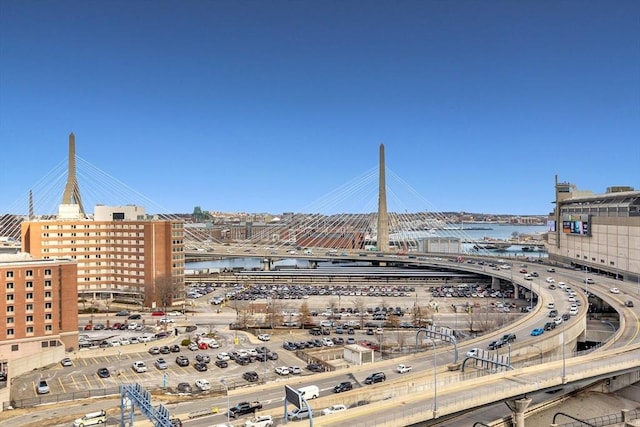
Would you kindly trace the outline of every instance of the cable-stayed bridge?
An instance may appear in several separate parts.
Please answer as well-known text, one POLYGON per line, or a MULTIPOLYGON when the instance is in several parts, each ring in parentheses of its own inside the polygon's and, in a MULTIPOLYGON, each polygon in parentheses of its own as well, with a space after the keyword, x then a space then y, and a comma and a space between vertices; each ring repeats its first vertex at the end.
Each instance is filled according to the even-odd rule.
MULTIPOLYGON (((296 213, 273 215, 240 214, 233 220, 216 227, 212 222, 196 222, 197 216, 170 212, 131 187, 76 154, 74 134, 69 135, 69 151, 67 161, 62 161, 24 193, 22 197, 11 204, 7 212, 0 215, 0 234, 5 241, 16 242, 20 241, 20 221, 30 219, 51 219, 57 216, 60 203, 75 203, 90 219, 92 207, 97 205, 116 206, 135 205, 144 207, 150 218, 177 220, 185 222, 185 246, 187 251, 208 250, 211 244, 231 244, 242 247, 288 248, 305 247, 356 251, 361 250, 398 251, 417 251, 423 238, 436 236, 437 230, 447 230, 447 236, 459 238, 461 242, 473 241, 462 226, 434 207, 399 176, 385 166, 384 147, 380 145, 380 161, 378 167, 374 167, 307 206, 299 207, 296 213), (416 212, 415 206, 421 206, 425 209, 416 212)), ((484 245, 476 245, 476 251, 484 252, 484 245)))

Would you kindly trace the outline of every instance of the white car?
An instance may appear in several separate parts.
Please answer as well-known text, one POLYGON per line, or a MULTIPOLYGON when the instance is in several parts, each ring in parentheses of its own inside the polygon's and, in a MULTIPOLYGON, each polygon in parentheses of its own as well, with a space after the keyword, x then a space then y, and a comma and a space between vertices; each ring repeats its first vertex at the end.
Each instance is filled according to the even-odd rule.
POLYGON ((142 373, 147 371, 147 369, 146 364, 142 361, 135 361, 132 366, 134 371, 138 373, 142 373))
POLYGON ((269 427, 273 426, 273 420, 271 415, 260 415, 246 421, 244 425, 246 427, 269 427))
POLYGON ((218 353, 216 357, 219 360, 224 361, 228 361, 230 360, 230 356, 229 354, 225 352, 220 352, 222 353, 218 353))
POLYGON ((208 380, 206 379, 199 379, 195 382, 196 388, 197 386, 200 390, 205 391, 210 390, 211 386, 208 380))
POLYGON ((262 341, 269 341, 270 339, 270 335, 268 334, 260 334, 259 336, 258 334, 258 339, 260 339, 262 341))
POLYGON ((173 323, 176 322, 172 319, 166 317, 161 319, 160 318, 160 323, 163 324, 173 323))
POLYGON ((146 343, 151 341, 153 339, 149 336, 145 335, 138 337, 138 341, 141 343, 146 343))
POLYGON ((552 278, 554 277, 548 277, 544 280, 548 283, 553 283, 556 281, 552 278))
POLYGON ((562 317, 557 317, 554 319, 554 323, 557 325, 558 325, 562 324, 563 320, 562 317))
POLYGON ((610 289, 610 293, 617 294, 621 293, 620 292, 620 290, 619 289, 614 287, 615 288, 612 288, 610 289))
POLYGON ((343 404, 336 404, 322 410, 322 414, 325 415, 332 414, 337 412, 344 411, 348 408, 343 404))
POLYGON ((132 322, 128 324, 128 329, 131 330, 135 330, 137 328, 138 324, 136 322, 132 322))
POLYGON ((285 376, 283 375, 289 375, 290 372, 288 367, 284 366, 280 366, 275 368, 275 372, 279 375, 285 376))
POLYGON ((290 374, 301 374, 301 368, 297 366, 289 366, 288 369, 290 374))

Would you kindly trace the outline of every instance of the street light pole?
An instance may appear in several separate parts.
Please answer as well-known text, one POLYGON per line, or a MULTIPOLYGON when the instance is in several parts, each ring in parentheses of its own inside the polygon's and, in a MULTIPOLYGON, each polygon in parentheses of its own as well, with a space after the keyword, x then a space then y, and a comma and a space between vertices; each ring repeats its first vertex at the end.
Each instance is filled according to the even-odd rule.
POLYGON ((566 371, 565 350, 565 323, 563 319, 562 326, 561 344, 562 346, 562 375, 561 380, 562 378, 562 384, 566 384, 567 380, 566 375, 566 371))
POLYGON ((230 424, 230 411, 229 413, 230 407, 229 394, 228 385, 225 379, 223 378, 219 381, 225 386, 227 401, 227 424, 230 424))
POLYGON ((434 386, 434 395, 433 410, 432 408, 433 413, 433 417, 435 420, 438 416, 437 409, 437 362, 436 345, 434 340, 430 338, 426 337, 424 338, 430 341, 433 347, 433 364, 434 386))

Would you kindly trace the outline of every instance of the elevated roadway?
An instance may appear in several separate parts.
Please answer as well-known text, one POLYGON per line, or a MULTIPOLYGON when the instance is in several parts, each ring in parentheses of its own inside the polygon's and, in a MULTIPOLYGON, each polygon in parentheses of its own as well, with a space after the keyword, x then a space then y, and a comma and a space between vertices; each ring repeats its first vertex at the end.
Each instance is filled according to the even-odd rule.
MULTIPOLYGON (((637 309, 625 306, 625 301, 631 300, 636 308, 640 305, 638 285, 616 281, 610 278, 594 277, 596 283, 585 283, 584 272, 557 267, 554 273, 539 272, 539 277, 533 280, 524 280, 523 275, 514 271, 515 266, 506 270, 489 268, 485 265, 460 263, 450 257, 416 256, 356 252, 316 256, 311 254, 293 254, 286 252, 278 255, 284 258, 299 258, 321 260, 343 259, 353 261, 368 261, 398 266, 424 266, 485 275, 517 284, 539 294, 539 301, 534 312, 519 324, 510 327, 517 332, 518 337, 527 337, 532 327, 541 327, 547 320, 545 307, 548 302, 555 301, 560 314, 567 309, 567 295, 562 289, 549 290, 544 277, 553 276, 556 283, 562 281, 575 290, 582 302, 579 315, 551 333, 546 333, 532 344, 521 341, 511 348, 513 358, 524 357, 530 359, 536 352, 557 354, 565 347, 566 356, 560 360, 480 377, 465 378, 469 373, 450 373, 444 365, 438 366, 433 375, 426 371, 417 376, 414 370, 409 381, 404 381, 400 388, 407 391, 389 393, 389 384, 383 385, 385 395, 367 397, 372 400, 379 399, 382 403, 353 408, 344 413, 318 418, 315 425, 408 425, 451 415, 496 402, 518 400, 542 390, 581 385, 626 374, 637 379, 640 362, 640 325, 637 309), (587 291, 614 308, 619 313, 619 326, 613 338, 605 346, 586 356, 572 357, 576 340, 588 340, 587 317, 587 291), (614 294, 609 291, 613 287, 620 288, 621 294, 614 294), (366 423, 357 424, 359 419, 368 419, 366 423), (428 391, 434 391, 434 396, 430 399, 428 391), (437 390, 437 406, 434 411, 437 390)), ((337 403, 346 403, 344 394, 337 399, 329 399, 314 407, 322 407, 337 403)), ((499 337, 503 330, 479 340, 484 343, 499 337)), ((544 270, 545 266, 529 263, 531 269, 544 270)), ((429 355, 421 355, 418 360, 428 360, 429 355)), ((361 390, 356 399, 363 399, 361 390)), ((263 255, 274 257, 274 253, 263 255)))

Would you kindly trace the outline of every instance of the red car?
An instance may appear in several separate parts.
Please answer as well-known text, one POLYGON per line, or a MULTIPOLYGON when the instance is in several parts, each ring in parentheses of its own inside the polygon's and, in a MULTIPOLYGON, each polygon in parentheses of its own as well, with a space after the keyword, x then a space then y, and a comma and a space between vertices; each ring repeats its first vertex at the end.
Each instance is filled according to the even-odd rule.
POLYGON ((163 311, 153 311, 152 314, 152 316, 166 316, 166 313, 163 311))
POLYGON ((205 342, 202 342, 198 343, 198 348, 204 350, 208 349, 209 348, 207 343, 205 342))
POLYGON ((84 328, 84 330, 87 330, 88 331, 93 329, 93 325, 91 324, 86 324, 84 328))

